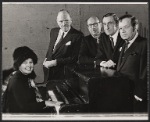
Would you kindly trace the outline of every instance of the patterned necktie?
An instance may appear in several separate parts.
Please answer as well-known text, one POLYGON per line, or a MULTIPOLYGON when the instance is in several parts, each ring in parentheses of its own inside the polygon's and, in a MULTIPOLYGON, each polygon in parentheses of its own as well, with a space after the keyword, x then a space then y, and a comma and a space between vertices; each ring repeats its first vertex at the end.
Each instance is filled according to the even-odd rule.
POLYGON ((128 46, 130 42, 128 40, 126 43, 124 53, 128 48, 128 46))
POLYGON ((121 63, 124 58, 124 54, 125 52, 128 48, 128 46, 129 42, 125 42, 125 43, 122 49, 121 54, 121 61, 120 61, 121 63))
POLYGON ((114 46, 113 37, 110 37, 111 45, 114 50, 114 46))
POLYGON ((129 42, 130 41, 126 41, 124 47, 123 45, 122 53, 123 51, 123 55, 128 48, 129 42))
POLYGON ((99 38, 97 38, 97 44, 99 44, 99 38))

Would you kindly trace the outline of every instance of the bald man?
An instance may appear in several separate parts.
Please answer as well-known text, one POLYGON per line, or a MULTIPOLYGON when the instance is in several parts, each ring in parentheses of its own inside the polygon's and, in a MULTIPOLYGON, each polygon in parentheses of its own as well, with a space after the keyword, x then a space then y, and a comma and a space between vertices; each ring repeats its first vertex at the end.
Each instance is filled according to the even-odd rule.
POLYGON ((102 24, 98 18, 99 17, 93 16, 88 19, 87 20, 87 26, 90 33, 90 35, 86 36, 82 42, 79 54, 79 58, 78 63, 80 64, 91 65, 95 66, 97 62, 98 65, 99 64, 96 58, 95 59, 97 52, 98 45, 99 41, 99 38, 101 34, 101 32, 102 24))
POLYGON ((57 16, 57 20, 56 20, 59 27, 55 28, 52 29, 50 33, 50 42, 46 56, 46 57, 43 63, 44 77, 44 82, 46 82, 50 80, 53 80, 64 79, 65 75, 64 74, 64 66, 68 65, 69 64, 73 64, 77 62, 79 52, 80 44, 83 38, 83 33, 75 29, 71 26, 72 22, 72 20, 70 15, 67 10, 62 10, 60 11, 59 11, 57 16))

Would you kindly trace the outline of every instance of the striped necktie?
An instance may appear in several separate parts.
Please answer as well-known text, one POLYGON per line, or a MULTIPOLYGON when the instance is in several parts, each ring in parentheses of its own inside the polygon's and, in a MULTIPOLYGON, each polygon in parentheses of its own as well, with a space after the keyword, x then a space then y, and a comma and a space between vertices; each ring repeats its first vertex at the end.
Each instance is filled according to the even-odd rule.
POLYGON ((122 51, 124 55, 125 52, 128 48, 128 46, 130 42, 128 41, 126 41, 124 46, 123 47, 122 51))
POLYGON ((110 37, 111 45, 114 50, 114 46, 113 37, 110 37))

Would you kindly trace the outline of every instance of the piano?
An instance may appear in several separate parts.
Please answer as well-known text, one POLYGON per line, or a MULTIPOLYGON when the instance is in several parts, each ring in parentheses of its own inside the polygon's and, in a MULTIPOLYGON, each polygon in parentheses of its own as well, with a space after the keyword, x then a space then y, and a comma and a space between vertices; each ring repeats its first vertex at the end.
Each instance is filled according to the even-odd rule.
POLYGON ((100 67, 96 67, 83 65, 73 65, 75 66, 70 65, 65 67, 65 74, 66 78, 63 80, 53 80, 49 81, 46 85, 46 93, 47 93, 46 97, 51 99, 55 101, 62 101, 63 103, 60 107, 59 112, 62 113, 97 113, 95 112, 102 113, 109 113, 132 112, 132 101, 133 91, 132 93, 133 86, 131 81, 114 70, 100 67))

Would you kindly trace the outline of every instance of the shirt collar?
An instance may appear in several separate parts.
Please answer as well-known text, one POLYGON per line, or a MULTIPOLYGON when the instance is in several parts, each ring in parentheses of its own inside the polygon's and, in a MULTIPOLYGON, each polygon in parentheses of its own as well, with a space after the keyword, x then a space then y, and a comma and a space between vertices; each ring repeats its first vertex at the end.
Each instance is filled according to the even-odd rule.
POLYGON ((115 34, 112 36, 108 36, 111 37, 113 38, 114 47, 116 45, 117 41, 117 39, 119 31, 117 30, 115 34))
POLYGON ((63 33, 64 33, 64 37, 63 35, 64 38, 70 30, 71 28, 70 26, 70 29, 66 32, 65 32, 60 29, 59 32, 61 36, 62 34, 63 33))
POLYGON ((101 34, 101 33, 97 36, 93 36, 91 33, 91 36, 95 39, 99 39, 99 38, 101 34))
POLYGON ((138 36, 138 32, 137 31, 133 39, 129 41, 129 44, 132 44, 138 36))

